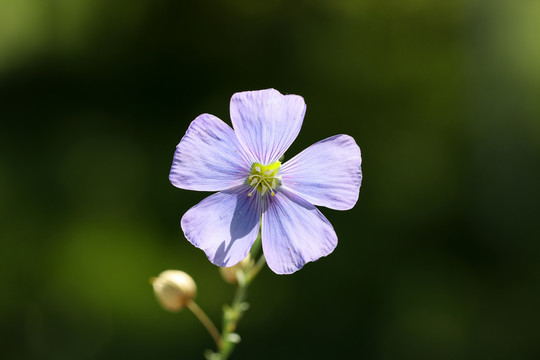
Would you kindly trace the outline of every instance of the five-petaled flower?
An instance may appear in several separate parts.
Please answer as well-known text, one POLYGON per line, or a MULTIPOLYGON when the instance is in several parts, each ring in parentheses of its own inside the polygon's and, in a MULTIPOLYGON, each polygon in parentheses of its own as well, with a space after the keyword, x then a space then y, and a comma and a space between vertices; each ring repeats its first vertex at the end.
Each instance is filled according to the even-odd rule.
POLYGON ((283 164, 278 161, 298 135, 303 121, 306 106, 302 96, 280 94, 276 89, 267 90, 242 92, 233 95, 229 106, 233 129, 215 116, 203 113, 193 121, 177 147, 169 177, 174 186, 184 189, 202 191, 218 191, 187 211, 181 221, 182 231, 191 243, 204 251, 213 264, 223 267, 232 266, 244 259, 261 230, 263 252, 270 268, 277 274, 288 274, 299 270, 305 263, 316 260, 331 253, 337 245, 337 236, 331 224, 314 205, 340 210, 350 210, 357 201, 362 178, 360 150, 353 138, 347 135, 337 135, 317 142, 283 164))

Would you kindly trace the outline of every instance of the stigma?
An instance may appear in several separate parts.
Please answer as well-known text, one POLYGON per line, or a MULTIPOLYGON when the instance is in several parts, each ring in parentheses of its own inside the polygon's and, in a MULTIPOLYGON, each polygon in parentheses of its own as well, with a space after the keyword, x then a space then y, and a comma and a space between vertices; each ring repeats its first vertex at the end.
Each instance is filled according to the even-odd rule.
POLYGON ((253 190, 248 193, 248 196, 252 196, 256 189, 263 197, 265 193, 270 192, 271 196, 276 196, 274 191, 281 183, 281 176, 278 176, 279 171, 281 164, 278 160, 272 164, 267 165, 263 165, 257 162, 253 164, 251 173, 248 177, 246 181, 249 185, 253 187, 253 190))

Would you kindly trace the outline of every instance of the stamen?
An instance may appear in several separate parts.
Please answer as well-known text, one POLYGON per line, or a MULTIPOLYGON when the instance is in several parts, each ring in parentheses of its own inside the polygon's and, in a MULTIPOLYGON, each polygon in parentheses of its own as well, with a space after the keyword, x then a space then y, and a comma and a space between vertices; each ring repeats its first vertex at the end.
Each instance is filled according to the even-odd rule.
POLYGON ((248 197, 251 197, 253 193, 256 189, 256 186, 252 191, 248 193, 248 197))
POLYGON ((254 188, 248 193, 248 196, 252 196, 256 189, 263 197, 268 191, 272 196, 276 196, 275 195, 274 189, 277 189, 280 184, 279 181, 281 181, 281 176, 277 176, 281 163, 278 161, 274 163, 269 165, 263 165, 259 163, 254 163, 251 174, 247 178, 247 183, 254 188))

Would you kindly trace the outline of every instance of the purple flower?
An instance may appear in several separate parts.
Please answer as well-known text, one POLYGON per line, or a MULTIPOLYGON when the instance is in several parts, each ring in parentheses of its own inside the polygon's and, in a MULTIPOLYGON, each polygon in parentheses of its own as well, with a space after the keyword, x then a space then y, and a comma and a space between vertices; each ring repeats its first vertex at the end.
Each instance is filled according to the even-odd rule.
POLYGON ((187 211, 180 223, 186 238, 194 245, 203 250, 213 264, 224 267, 232 266, 245 258, 261 230, 263 252, 269 267, 277 274, 290 274, 300 269, 305 263, 316 260, 331 253, 337 245, 337 236, 331 224, 314 205, 340 210, 350 210, 357 202, 361 180, 361 152, 354 139, 347 135, 337 135, 317 142, 283 164, 278 161, 298 135, 303 121, 306 106, 302 96, 280 94, 276 89, 235 93, 230 102, 230 114, 234 130, 214 115, 201 114, 191 124, 176 149, 169 178, 174 186, 184 189, 202 191, 218 191, 187 211))

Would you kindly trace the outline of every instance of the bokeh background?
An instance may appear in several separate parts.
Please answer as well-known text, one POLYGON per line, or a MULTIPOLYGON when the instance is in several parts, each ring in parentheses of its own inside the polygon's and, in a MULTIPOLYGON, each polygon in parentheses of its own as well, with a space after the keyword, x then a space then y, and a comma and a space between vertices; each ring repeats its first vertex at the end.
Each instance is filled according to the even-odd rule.
POLYGON ((350 212, 321 209, 335 227, 340 241, 334 253, 290 276, 277 276, 266 268, 250 289, 250 307, 238 330, 243 339, 232 359, 540 359, 540 0, 449 0, 268 0, 184 0, 0 0, 0 359, 202 359, 202 350, 213 347, 212 340, 190 312, 166 313, 156 302, 148 279, 168 268, 181 269, 191 274, 199 286, 198 303, 218 322, 223 304, 231 300, 234 288, 224 282, 202 252, 186 242, 179 225, 182 213, 209 194, 179 190, 167 180, 174 149, 192 120, 203 111, 229 121, 229 98, 234 92, 272 87, 305 97, 307 112, 302 132, 286 156, 290 157, 318 140, 340 133, 352 134, 362 149, 364 177, 359 202, 350 212))

